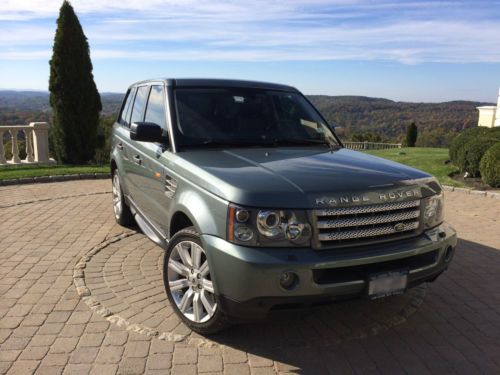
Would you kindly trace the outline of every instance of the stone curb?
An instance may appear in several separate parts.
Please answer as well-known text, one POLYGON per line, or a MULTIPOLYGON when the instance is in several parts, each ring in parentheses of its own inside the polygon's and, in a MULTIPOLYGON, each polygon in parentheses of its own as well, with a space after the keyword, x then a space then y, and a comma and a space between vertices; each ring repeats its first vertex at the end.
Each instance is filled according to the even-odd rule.
POLYGON ((13 179, 0 180, 0 186, 7 186, 25 184, 40 183, 57 182, 78 180, 91 179, 106 179, 111 178, 111 173, 87 173, 83 174, 54 175, 47 176, 29 177, 13 179))
POLYGON ((447 191, 455 192, 459 192, 465 194, 480 196, 492 198, 496 199, 500 199, 500 191, 484 191, 467 188, 462 188, 445 185, 443 185, 443 189, 447 191))
POLYGON ((85 273, 86 265, 92 258, 92 257, 111 244, 136 234, 134 231, 127 231, 102 242, 83 255, 74 267, 73 278, 74 285, 78 294, 91 310, 112 323, 124 328, 125 330, 167 341, 178 342, 185 341, 189 336, 167 332, 160 332, 152 328, 143 325, 132 323, 126 319, 114 313, 104 306, 92 296, 92 292, 87 286, 85 280, 85 273))
MULTIPOLYGON (((115 314, 94 297, 90 288, 86 285, 85 276, 85 272, 87 265, 92 259, 92 257, 112 244, 137 233, 133 231, 125 231, 98 244, 81 257, 74 267, 73 280, 77 293, 91 310, 105 319, 110 322, 129 331, 144 335, 150 338, 173 342, 183 342, 200 347, 212 347, 223 346, 203 337, 191 336, 191 334, 178 334, 170 332, 161 332, 155 329, 141 324, 133 323, 117 314, 115 314)), ((361 331, 355 331, 347 335, 341 339, 335 339, 335 343, 339 344, 343 341, 364 339, 371 336, 375 336, 394 327, 406 322, 410 316, 414 314, 422 304, 425 298, 428 285, 424 284, 416 287, 411 290, 412 296, 411 301, 398 312, 383 322, 376 322, 370 325, 361 331)), ((311 345, 306 341, 302 344, 307 347, 311 345)), ((276 348, 280 348, 279 344, 276 348)))

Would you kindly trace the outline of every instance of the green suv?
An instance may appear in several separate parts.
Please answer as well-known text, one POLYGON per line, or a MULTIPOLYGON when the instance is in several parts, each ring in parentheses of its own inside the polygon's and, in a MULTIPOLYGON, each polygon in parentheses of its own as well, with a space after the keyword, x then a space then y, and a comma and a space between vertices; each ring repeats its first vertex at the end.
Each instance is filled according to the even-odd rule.
POLYGON ((145 235, 165 249, 163 276, 168 299, 179 317, 192 329, 201 333, 214 333, 233 321, 263 317, 272 309, 357 297, 378 298, 394 295, 423 282, 435 280, 450 264, 457 241, 456 232, 443 221, 443 191, 436 179, 421 171, 386 160, 344 148, 333 130, 305 96, 293 87, 259 82, 201 79, 158 79, 134 83, 128 90, 113 130, 111 158, 114 213, 119 224, 128 225, 136 222, 145 235))

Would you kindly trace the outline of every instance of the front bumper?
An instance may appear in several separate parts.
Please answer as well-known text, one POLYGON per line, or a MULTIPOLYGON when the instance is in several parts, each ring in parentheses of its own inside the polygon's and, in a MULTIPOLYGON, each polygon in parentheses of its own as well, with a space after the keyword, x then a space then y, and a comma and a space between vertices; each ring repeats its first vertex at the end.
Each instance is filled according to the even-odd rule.
POLYGON ((408 287, 412 287, 435 278, 446 269, 452 260, 457 241, 456 232, 450 225, 445 223, 415 238, 389 243, 355 248, 334 250, 315 250, 308 248, 253 248, 236 245, 214 236, 202 235, 202 242, 207 253, 212 276, 222 309, 230 316, 254 318, 265 316, 272 307, 282 305, 349 298, 366 295, 368 275, 376 272, 404 269, 409 270, 408 287), (284 271, 291 271, 299 276, 299 284, 292 290, 285 290, 279 284, 280 277, 284 271))

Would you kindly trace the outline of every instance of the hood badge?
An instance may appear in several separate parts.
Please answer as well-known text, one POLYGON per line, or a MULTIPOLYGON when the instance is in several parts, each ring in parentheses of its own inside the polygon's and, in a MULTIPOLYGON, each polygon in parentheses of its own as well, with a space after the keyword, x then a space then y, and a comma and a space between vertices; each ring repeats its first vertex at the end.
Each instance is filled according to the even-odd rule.
POLYGON ((419 189, 410 189, 412 190, 400 191, 395 191, 375 193, 359 195, 347 195, 335 197, 324 197, 316 198, 316 205, 329 206, 346 205, 351 205, 363 203, 370 204, 384 203, 387 202, 394 201, 406 198, 421 198, 421 193, 419 189))

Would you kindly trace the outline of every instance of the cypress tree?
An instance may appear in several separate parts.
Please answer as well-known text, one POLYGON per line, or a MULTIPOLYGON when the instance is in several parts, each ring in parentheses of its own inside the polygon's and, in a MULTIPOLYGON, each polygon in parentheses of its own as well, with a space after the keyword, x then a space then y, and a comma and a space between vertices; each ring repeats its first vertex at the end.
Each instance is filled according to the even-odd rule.
POLYGON ((93 157, 95 151, 99 114, 102 108, 101 100, 94 81, 87 39, 71 4, 65 0, 60 9, 54 41, 52 58, 50 62, 50 78, 49 82, 50 102, 53 111, 52 138, 56 160, 61 162, 73 164, 79 164, 87 162, 93 157))
POLYGON ((407 128, 406 141, 407 148, 408 147, 415 147, 418 135, 418 131, 417 127, 413 121, 407 128))

